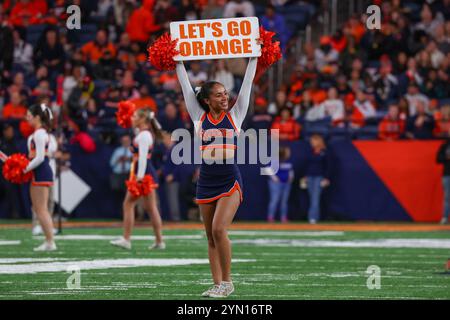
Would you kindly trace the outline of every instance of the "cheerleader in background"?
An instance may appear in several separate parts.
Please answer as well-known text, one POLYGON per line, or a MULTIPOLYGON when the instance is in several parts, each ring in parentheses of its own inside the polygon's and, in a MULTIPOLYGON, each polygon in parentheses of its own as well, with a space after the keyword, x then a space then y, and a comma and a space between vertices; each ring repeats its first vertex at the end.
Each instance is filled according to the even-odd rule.
POLYGON ((57 249, 56 245, 53 238, 53 224, 51 216, 48 209, 48 203, 50 194, 49 190, 53 183, 53 173, 49 163, 48 151, 50 142, 48 131, 51 127, 51 121, 53 117, 51 110, 44 104, 30 106, 26 119, 35 130, 28 140, 28 147, 30 162, 23 173, 33 172, 33 177, 30 187, 30 193, 33 211, 36 215, 45 235, 45 242, 41 245, 35 248, 34 251, 53 251, 57 249))
MULTIPOLYGON (((133 162, 131 168, 131 175, 136 174, 138 182, 142 180, 146 174, 151 175, 155 183, 157 183, 157 174, 151 162, 151 152, 154 142, 154 136, 161 136, 161 128, 152 111, 149 109, 145 108, 136 110, 132 117, 132 125, 136 132, 137 132, 131 147, 133 155, 133 162)), ((123 236, 116 240, 110 242, 112 245, 127 249, 131 249, 131 235, 134 224, 135 215, 134 210, 139 199, 134 197, 127 191, 123 205, 123 215, 124 229, 123 236)), ((144 209, 149 213, 155 237, 155 243, 148 249, 165 249, 165 244, 162 237, 162 222, 157 204, 157 194, 155 188, 149 194, 143 197, 144 209)))
MULTIPOLYGON (((47 155, 48 153, 49 163, 53 174, 53 178, 55 178, 56 172, 56 153, 58 149, 58 144, 56 138, 53 134, 49 133, 49 141, 47 155)), ((41 226, 37 217, 36 213, 32 209, 32 236, 43 235, 43 230, 41 226)), ((53 197, 54 189, 53 185, 49 187, 48 210, 53 220, 53 216, 55 204, 53 197)), ((28 146, 32 137, 31 135, 28 139, 28 146)), ((53 234, 57 233, 57 229, 53 229, 53 234)))

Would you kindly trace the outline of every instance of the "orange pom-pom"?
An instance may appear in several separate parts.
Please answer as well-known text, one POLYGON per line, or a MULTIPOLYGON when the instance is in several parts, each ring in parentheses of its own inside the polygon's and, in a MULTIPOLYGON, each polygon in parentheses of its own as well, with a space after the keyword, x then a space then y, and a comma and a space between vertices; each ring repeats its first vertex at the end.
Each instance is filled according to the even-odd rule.
POLYGON ((177 40, 178 39, 172 40, 170 36, 167 32, 160 37, 148 48, 148 52, 149 56, 148 61, 157 69, 161 71, 170 70, 174 70, 176 66, 176 62, 172 58, 180 53, 176 48, 177 40))
POLYGON ((273 43, 272 38, 276 33, 268 31, 261 27, 260 28, 260 41, 262 42, 261 55, 258 59, 258 69, 265 69, 269 67, 277 61, 282 57, 279 40, 273 43))
POLYGON ((116 116, 117 122, 121 127, 126 128, 126 129, 131 127, 132 123, 131 122, 131 118, 136 109, 136 108, 135 104, 130 101, 121 101, 120 103, 119 101, 118 111, 116 112, 116 116))
POLYGON ((138 183, 137 180, 133 179, 131 179, 126 181, 126 184, 128 192, 135 198, 139 197, 140 195, 140 188, 138 183))
POLYGON ((25 155, 21 154, 14 154, 9 156, 5 162, 3 166, 3 174, 5 179, 13 183, 20 184, 28 182, 32 179, 32 172, 24 173, 24 169, 25 170, 29 163, 29 159, 25 155))
POLYGON ((157 188, 158 186, 151 175, 145 175, 141 182, 140 187, 141 185, 141 195, 143 195, 144 196, 149 194, 153 190, 157 188))
POLYGON ((157 188, 158 186, 151 175, 145 175, 143 179, 141 181, 137 181, 135 177, 126 181, 126 184, 128 192, 135 198, 137 198, 141 196, 145 196, 151 193, 151 191, 157 188))

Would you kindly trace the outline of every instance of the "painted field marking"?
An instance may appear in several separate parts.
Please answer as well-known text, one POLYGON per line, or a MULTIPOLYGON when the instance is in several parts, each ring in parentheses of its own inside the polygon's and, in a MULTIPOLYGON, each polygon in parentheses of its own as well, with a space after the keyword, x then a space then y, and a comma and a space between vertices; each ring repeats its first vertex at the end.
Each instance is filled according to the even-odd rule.
POLYGON ((278 239, 242 239, 238 240, 234 240, 233 243, 246 244, 261 246, 286 247, 334 247, 357 248, 429 248, 450 249, 450 239, 384 239, 362 240, 348 240, 344 241, 322 240, 300 240, 278 239))
MULTIPOLYGON (((76 265, 82 270, 121 268, 140 267, 178 266, 198 264, 209 264, 209 259, 179 259, 175 258, 173 259, 107 259, 72 261, 62 262, 40 263, 16 264, 8 264, 0 265, 0 274, 30 274, 42 272, 65 272, 69 266, 76 265)), ((255 262, 256 260, 251 259, 247 260, 237 259, 232 262, 234 263, 245 262, 255 262)))
POLYGON ((313 237, 326 236, 342 236, 346 234, 341 231, 270 231, 266 230, 256 231, 250 231, 232 230, 228 232, 229 235, 246 236, 260 236, 264 235, 271 236, 309 236, 313 237))
POLYGON ((20 245, 21 243, 21 241, 19 240, 0 240, 0 246, 15 245, 20 245))
MULTIPOLYGON (((118 235, 106 235, 84 234, 73 234, 71 235, 56 235, 54 240, 106 240, 104 241, 110 240, 114 240, 118 238, 118 235)), ((168 240, 173 239, 182 239, 184 240, 195 239, 195 240, 203 238, 203 235, 167 235, 163 237, 168 240)), ((132 236, 130 240, 154 240, 156 237, 148 235, 150 236, 132 236)), ((44 239, 44 236, 35 236, 34 239, 44 239)))

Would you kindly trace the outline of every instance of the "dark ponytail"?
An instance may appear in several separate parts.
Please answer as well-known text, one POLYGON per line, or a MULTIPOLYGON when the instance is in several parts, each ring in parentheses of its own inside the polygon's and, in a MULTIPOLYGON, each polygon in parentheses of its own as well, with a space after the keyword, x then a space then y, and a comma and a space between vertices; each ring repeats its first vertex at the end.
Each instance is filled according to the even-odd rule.
POLYGON ((196 87, 195 89, 196 97, 200 105, 205 112, 209 112, 210 110, 208 105, 204 100, 209 98, 210 94, 211 94, 211 90, 215 85, 219 85, 223 86, 220 82, 214 81, 209 81, 204 83, 201 87, 196 87))
POLYGON ((43 104, 35 104, 29 107, 29 112, 34 116, 39 116, 40 119, 43 126, 46 130, 50 131, 52 127, 52 124, 53 114, 51 110, 47 105, 43 104))

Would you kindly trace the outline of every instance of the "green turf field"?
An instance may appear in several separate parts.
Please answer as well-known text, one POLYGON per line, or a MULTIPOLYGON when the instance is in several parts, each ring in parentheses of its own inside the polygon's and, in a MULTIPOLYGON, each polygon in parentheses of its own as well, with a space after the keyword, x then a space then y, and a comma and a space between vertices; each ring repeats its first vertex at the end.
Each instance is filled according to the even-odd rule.
MULTIPOLYGON (((450 231, 424 232, 368 232, 239 230, 230 232, 233 246, 233 275, 236 291, 229 299, 450 299, 450 274, 445 272, 445 265, 450 255, 450 231), (378 265, 381 270, 381 289, 368 289, 366 269, 371 265, 378 265)), ((167 249, 164 251, 150 251, 146 248, 152 243, 147 229, 136 229, 134 234, 133 249, 128 251, 109 245, 109 238, 120 234, 121 230, 117 228, 76 228, 64 230, 62 239, 57 239, 58 251, 53 253, 34 253, 31 248, 41 243, 41 239, 33 238, 29 229, 0 229, 0 299, 206 299, 199 296, 211 283, 207 257, 206 241, 201 230, 165 230, 167 249), (79 289, 68 289, 66 281, 71 274, 66 271, 69 266, 77 266, 81 269, 79 289)))

